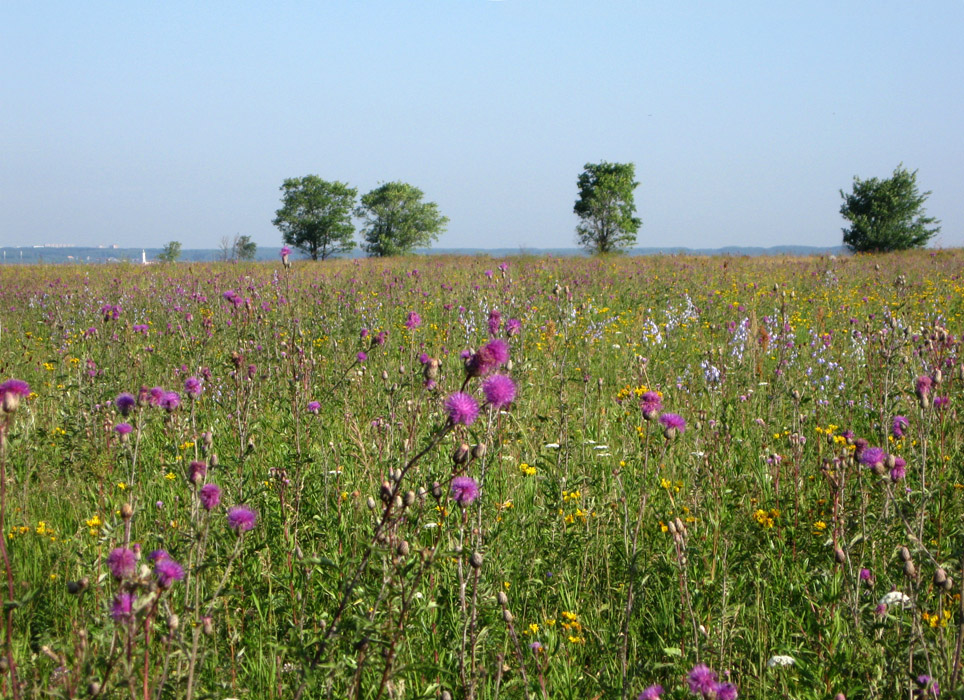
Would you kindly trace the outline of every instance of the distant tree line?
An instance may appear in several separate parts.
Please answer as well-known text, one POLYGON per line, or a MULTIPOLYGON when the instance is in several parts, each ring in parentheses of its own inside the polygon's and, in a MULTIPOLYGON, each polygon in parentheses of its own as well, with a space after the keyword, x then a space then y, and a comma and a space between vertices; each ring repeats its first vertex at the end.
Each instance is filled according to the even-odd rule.
MULTIPOLYGON (((436 203, 423 201, 423 191, 404 182, 387 182, 358 199, 358 190, 340 181, 326 181, 315 175, 286 179, 281 187, 282 203, 272 223, 282 232, 284 242, 318 261, 356 248, 353 216, 361 220, 362 249, 370 256, 389 256, 409 253, 417 247, 429 246, 444 231, 449 219, 441 214, 436 203)), ((853 193, 839 192, 844 200, 840 213, 851 225, 843 230, 843 243, 854 252, 885 252, 924 246, 940 229, 935 218, 925 216, 923 206, 930 192, 919 193, 916 182, 917 171, 909 172, 901 166, 887 180, 854 178, 853 193)), ((637 186, 634 163, 587 163, 577 179, 578 196, 572 211, 580 218, 576 232, 578 244, 595 255, 622 251, 634 246, 642 222, 636 215, 634 192, 637 186)))

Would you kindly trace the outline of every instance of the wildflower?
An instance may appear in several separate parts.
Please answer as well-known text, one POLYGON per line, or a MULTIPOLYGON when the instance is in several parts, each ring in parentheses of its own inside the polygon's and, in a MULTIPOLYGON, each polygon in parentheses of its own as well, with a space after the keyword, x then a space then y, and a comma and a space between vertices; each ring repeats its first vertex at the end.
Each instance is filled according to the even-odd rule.
POLYGON ((507 344, 504 340, 496 338, 490 341, 469 357, 466 363, 466 370, 469 377, 485 377, 509 361, 509 349, 507 344))
POLYGON ((916 678, 919 687, 915 692, 914 697, 916 698, 939 697, 940 691, 937 681, 928 675, 922 674, 916 678))
POLYGON ((119 423, 114 427, 114 431, 123 439, 133 431, 133 427, 127 423, 119 423))
POLYGON ((521 320, 513 318, 507 321, 505 325, 506 333, 507 337, 513 337, 518 334, 521 330, 521 320))
POLYGON ((120 592, 114 599, 111 609, 111 616, 114 621, 119 622, 125 622, 131 619, 133 612, 133 605, 135 598, 134 593, 124 592, 120 592))
POLYGON ((410 330, 417 328, 422 324, 422 320, 418 313, 412 311, 408 313, 405 323, 405 327, 410 330))
POLYGON ((115 548, 110 553, 107 560, 108 566, 113 577, 119 581, 133 576, 136 570, 136 558, 135 554, 132 550, 125 548, 115 548))
POLYGON ((700 694, 708 697, 716 688, 717 674, 705 665, 701 664, 694 667, 687 676, 687 680, 689 685, 689 689, 692 694, 700 694))
POLYGON ((904 416, 898 415, 893 417, 892 426, 892 434, 895 439, 899 439, 904 437, 904 430, 907 430, 909 426, 909 420, 904 416))
POLYGON ((483 381, 482 388, 488 403, 494 408, 498 409, 512 402, 516 395, 516 387, 512 379, 505 375, 494 375, 483 381))
POLYGON ((446 411, 452 424, 458 424, 471 425, 476 419, 478 415, 479 409, 477 402, 472 396, 463 392, 457 392, 452 394, 445 400, 444 405, 446 411))
POLYGON ((155 386, 149 390, 147 400, 150 405, 155 407, 160 406, 163 399, 167 392, 161 386, 155 386))
POLYGON ((894 459, 894 464, 890 472, 890 477, 893 482, 896 482, 902 479, 906 476, 906 462, 903 458, 895 456, 894 459))
POLYGON ((0 406, 2 410, 8 413, 15 413, 19 407, 20 398, 30 396, 30 388, 28 383, 22 380, 16 379, 10 379, 0 384, 0 406))
POLYGON ((180 396, 177 392, 171 391, 170 392, 166 392, 160 401, 159 405, 170 413, 177 409, 180 404, 180 396))
POLYGON ((860 452, 859 461, 872 469, 881 467, 886 458, 886 454, 882 448, 874 447, 866 447, 860 452))
POLYGON ((534 641, 529 644, 529 647, 532 651, 537 653, 543 649, 542 643, 538 641, 534 641))
POLYGON ((453 478, 451 485, 452 495, 455 501, 462 505, 467 505, 471 503, 478 497, 479 493, 478 485, 472 477, 462 476, 453 478))
POLYGON ((163 589, 169 588, 174 581, 178 581, 183 579, 185 575, 183 567, 169 556, 156 560, 154 571, 159 587, 163 589))
POLYGON ((218 506, 220 502, 221 492, 220 488, 215 483, 206 483, 199 491, 199 499, 203 507, 206 511, 210 511, 218 506))
POLYGON ((356 358, 357 362, 361 363, 365 362, 368 358, 367 354, 363 351, 359 351, 356 356, 356 358))
POLYGON ((115 404, 122 416, 128 416, 135 406, 136 401, 132 394, 125 392, 123 392, 116 397, 115 404))
POLYGON ((201 395, 202 391, 202 385, 200 380, 195 377, 190 377, 185 380, 184 387, 185 392, 192 398, 195 399, 201 395))
POLYGON ((207 471, 207 464, 202 461, 192 461, 189 466, 189 481, 193 484, 197 484, 205 479, 207 471))
POLYGON ((307 410, 311 413, 318 414, 320 409, 320 402, 316 401, 310 401, 307 406, 307 410))
POLYGON ((148 554, 148 560, 154 563, 156 563, 165 559, 170 559, 170 555, 167 551, 162 549, 157 549, 159 550, 154 550, 148 554))
POLYGON ((673 413, 665 413, 659 416, 659 421, 664 429, 664 436, 668 439, 674 438, 685 431, 686 421, 680 416, 673 413))
POLYGON ((872 572, 867 568, 861 568, 859 575, 859 579, 865 582, 872 583, 873 579, 872 572))
POLYGON ((774 655, 767 662, 767 667, 771 668, 789 666, 794 664, 795 660, 792 656, 786 655, 774 655))
POLYGON ((909 608, 914 606, 909 596, 899 591, 891 591, 883 596, 879 601, 878 605, 885 608, 894 605, 899 605, 904 608, 909 608))
POLYGON ((653 685, 646 688, 637 698, 637 700, 660 700, 661 696, 664 692, 662 685, 653 685))
POLYGON ((497 310, 494 309, 490 311, 488 318, 488 329, 491 336, 497 335, 502 323, 501 313, 497 310))
POLYGON ((280 249, 279 253, 283 264, 287 269, 290 265, 289 257, 291 253, 291 249, 286 245, 280 249))
POLYGON ((647 391, 642 394, 640 404, 643 415, 646 420, 655 420, 662 409, 662 399, 658 392, 652 391, 647 391))
POLYGON ((936 409, 941 409, 946 408, 949 403, 949 396, 938 396, 934 398, 933 404, 936 409))
POLYGON ((256 512, 248 507, 243 505, 236 506, 228 510, 227 518, 229 527, 237 532, 245 532, 254 528, 258 517, 256 512))
POLYGON ((915 392, 919 398, 923 398, 929 394, 933 384, 932 379, 927 376, 919 376, 915 382, 915 392))
POLYGON ((737 700, 738 694, 736 686, 729 682, 723 682, 715 685, 714 689, 716 700, 737 700))

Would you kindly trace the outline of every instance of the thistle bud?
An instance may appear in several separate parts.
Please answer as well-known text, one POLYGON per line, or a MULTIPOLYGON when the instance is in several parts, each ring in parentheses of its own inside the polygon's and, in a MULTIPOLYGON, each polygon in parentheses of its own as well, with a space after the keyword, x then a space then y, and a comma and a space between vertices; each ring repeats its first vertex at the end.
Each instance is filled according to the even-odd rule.
POLYGON ((77 581, 69 581, 67 584, 68 593, 72 595, 80 595, 89 587, 89 578, 85 577, 77 581))
POLYGON ((408 556, 410 552, 410 547, 408 541, 402 540, 398 545, 396 550, 399 556, 404 557, 408 556))
POLYGON ((505 622, 511 624, 513 621, 513 615, 507 608, 503 608, 503 618, 505 622))
POLYGON ((474 445, 472 449, 472 459, 481 459, 486 455, 487 448, 485 443, 479 443, 474 445))
POLYGON ((446 690, 442 692, 440 696, 440 700, 452 700, 452 696, 450 692, 446 690))
POLYGON ((414 491, 409 490, 405 493, 403 502, 406 507, 411 507, 414 503, 416 499, 416 495, 414 491))
POLYGON ((834 548, 834 555, 835 561, 839 564, 844 564, 847 559, 846 553, 844 551, 839 545, 834 548))
POLYGON ((933 376, 933 381, 935 385, 939 385, 942 381, 943 376, 941 369, 939 368, 934 371, 933 376))
POLYGON ((442 488, 440 483, 436 481, 432 486, 432 493, 433 497, 437 500, 441 499, 442 495, 442 488))
POLYGON ((366 504, 369 510, 374 510, 376 507, 376 503, 374 498, 370 496, 367 499, 366 504))
POLYGON ((942 568, 937 568, 934 574, 933 581, 936 586, 943 586, 943 585, 947 579, 946 571, 942 568))
POLYGON ((425 381, 434 381, 438 379, 439 373, 439 360, 432 358, 424 365, 423 374, 425 381))
POLYGON ((383 482, 380 488, 380 498, 383 502, 387 503, 391 500, 392 494, 392 488, 391 484, 387 481, 383 481, 383 482))
POLYGON ((167 621, 168 630, 172 634, 178 630, 179 626, 179 616, 173 613, 168 616, 167 621))
POLYGON ((906 546, 902 546, 898 548, 898 555, 900 559, 904 562, 910 561, 911 557, 909 551, 906 546))
POLYGON ((472 553, 470 557, 469 562, 473 569, 477 569, 481 568, 483 562, 483 558, 481 554, 477 551, 472 553))
POLYGON ((211 616, 204 616, 202 619, 202 631, 205 636, 209 636, 213 635, 213 620, 211 616))
POLYGON ((509 603, 506 595, 502 590, 497 593, 497 601, 501 606, 505 606, 509 603))
POLYGON ((209 462, 210 467, 215 468, 219 467, 219 459, 217 453, 211 455, 209 462))
POLYGON ((129 503, 124 503, 121 508, 121 516, 124 521, 128 521, 132 518, 133 514, 133 506, 129 503))
POLYGON ((470 448, 466 443, 462 443, 454 450, 452 457, 453 462, 458 465, 465 465, 468 461, 470 452, 470 448))
POLYGON ((944 592, 948 592, 952 590, 954 583, 952 577, 948 576, 941 586, 944 592))
MULTIPOLYGON (((87 687, 87 691, 90 696, 95 696, 100 694, 102 686, 99 682, 95 681, 91 681, 87 687)), ((0 672, 6 672, 6 658, 2 659, 5 668, 0 669, 0 672)))
POLYGON ((904 562, 904 568, 903 566, 904 574, 909 578, 916 578, 917 574, 915 566, 912 561, 909 560, 904 562))

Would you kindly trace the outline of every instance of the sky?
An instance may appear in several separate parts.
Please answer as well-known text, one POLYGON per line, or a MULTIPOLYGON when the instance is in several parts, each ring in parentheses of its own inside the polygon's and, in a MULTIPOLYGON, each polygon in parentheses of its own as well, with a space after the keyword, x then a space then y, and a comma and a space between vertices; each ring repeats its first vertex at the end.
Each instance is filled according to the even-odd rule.
POLYGON ((920 191, 931 191, 926 213, 943 221, 934 246, 964 246, 964 41, 964 1, 774 2, 675 0, 327 0, 323 2, 0 2, 0 246, 58 244, 157 247, 176 239, 186 248, 218 248, 224 236, 247 235, 261 246, 281 246, 281 234, 272 224, 283 179, 311 174, 348 183, 362 194, 387 181, 412 183, 451 220, 435 248, 574 248, 576 181, 585 164, 606 161, 635 163, 639 246, 706 247, 841 244, 840 190, 850 191, 854 176, 887 178, 899 164, 917 172, 920 191))

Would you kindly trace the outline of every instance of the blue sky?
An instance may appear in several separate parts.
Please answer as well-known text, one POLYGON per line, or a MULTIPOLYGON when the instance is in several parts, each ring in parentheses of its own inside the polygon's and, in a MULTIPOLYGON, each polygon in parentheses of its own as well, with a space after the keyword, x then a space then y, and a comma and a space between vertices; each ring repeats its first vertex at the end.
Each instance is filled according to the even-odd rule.
POLYGON ((604 160, 636 163, 640 246, 835 245, 841 242, 840 189, 850 190, 853 177, 887 177, 899 163, 918 171, 920 189, 933 191, 926 210, 943 221, 938 245, 964 246, 964 41, 964 2, 723 2, 615 0, 331 0, 271 3, 3 2, 0 9, 0 245, 59 243, 156 247, 177 239, 187 248, 216 248, 223 236, 250 235, 260 246, 280 246, 280 234, 271 224, 283 179, 312 173, 368 191, 384 181, 403 180, 420 187, 452 221, 436 247, 574 247, 576 179, 584 164, 604 160))

